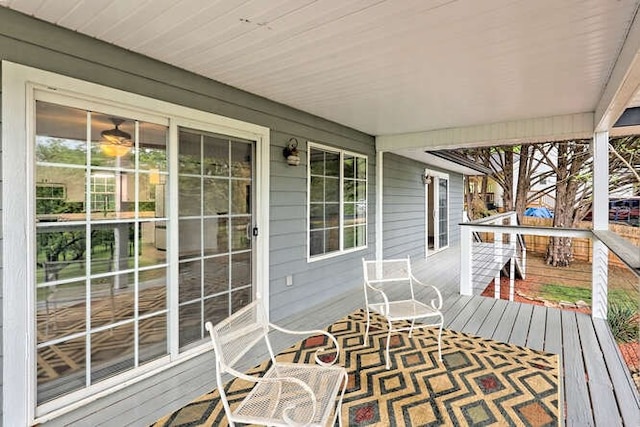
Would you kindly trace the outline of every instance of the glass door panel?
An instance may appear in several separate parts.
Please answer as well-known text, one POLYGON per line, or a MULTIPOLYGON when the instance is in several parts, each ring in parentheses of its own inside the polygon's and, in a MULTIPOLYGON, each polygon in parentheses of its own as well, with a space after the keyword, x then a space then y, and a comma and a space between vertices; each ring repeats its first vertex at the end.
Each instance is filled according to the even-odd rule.
POLYGON ((438 178, 438 247, 443 248, 448 246, 448 180, 444 178, 438 178))
POLYGON ((179 346, 181 350, 190 347, 204 338, 204 322, 209 321, 215 324, 251 301, 253 294, 253 244, 252 239, 253 213, 254 145, 252 141, 240 140, 193 129, 179 128, 178 153, 180 168, 178 182, 179 204, 179 302, 180 306, 179 323, 179 346))

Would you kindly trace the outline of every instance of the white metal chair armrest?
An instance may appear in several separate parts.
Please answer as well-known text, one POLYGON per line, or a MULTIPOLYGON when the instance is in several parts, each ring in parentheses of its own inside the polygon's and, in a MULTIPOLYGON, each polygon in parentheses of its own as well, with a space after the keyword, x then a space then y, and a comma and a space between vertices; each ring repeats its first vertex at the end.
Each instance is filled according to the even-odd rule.
POLYGON ((437 297, 438 303, 436 304, 434 299, 431 300, 431 305, 434 309, 439 310, 443 307, 442 306, 443 301, 441 293, 437 287, 431 284, 426 284, 414 277, 416 276, 411 275, 412 280, 417 284, 418 284, 426 288, 430 288, 434 290, 437 295, 437 297))
POLYGON ((274 324, 270 323, 269 322, 269 326, 274 329, 281 332, 293 335, 303 335, 307 336, 312 335, 325 335, 332 341, 335 348, 336 352, 335 356, 332 361, 328 362, 321 361, 318 354, 326 350, 324 347, 318 348, 314 353, 315 362, 320 365, 325 366, 330 366, 334 364, 338 360, 340 348, 338 342, 336 338, 330 333, 326 331, 322 330, 318 330, 298 331, 290 330, 274 324))
MULTIPOLYGON (((384 305, 384 309, 382 313, 381 314, 385 316, 389 314, 389 299, 384 291, 373 286, 369 283, 365 283, 365 286, 369 288, 377 293, 382 297, 384 305)), ((367 305, 369 305, 368 298, 367 296, 367 305)))

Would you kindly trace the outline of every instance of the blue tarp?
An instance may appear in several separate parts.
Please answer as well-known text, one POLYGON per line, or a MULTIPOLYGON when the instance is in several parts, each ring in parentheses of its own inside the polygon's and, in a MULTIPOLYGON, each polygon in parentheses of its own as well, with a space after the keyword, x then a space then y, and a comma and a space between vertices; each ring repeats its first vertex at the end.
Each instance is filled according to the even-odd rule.
POLYGON ((524 215, 526 216, 544 218, 553 218, 553 214, 545 207, 530 207, 525 210, 524 215))

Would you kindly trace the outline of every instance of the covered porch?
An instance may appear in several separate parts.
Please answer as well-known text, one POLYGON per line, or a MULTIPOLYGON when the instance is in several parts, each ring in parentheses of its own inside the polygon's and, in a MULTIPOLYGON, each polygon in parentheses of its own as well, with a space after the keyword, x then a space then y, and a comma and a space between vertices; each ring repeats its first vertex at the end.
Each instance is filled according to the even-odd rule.
MULTIPOLYGON (((565 425, 632 425, 637 422, 639 405, 638 394, 606 321, 575 312, 479 296, 464 296, 459 294, 460 247, 454 246, 435 254, 427 260, 413 260, 414 273, 419 279, 439 285, 444 301, 443 310, 445 321, 445 328, 485 338, 560 355, 561 367, 561 406, 565 425)), ((90 406, 79 413, 55 419, 50 425, 74 423, 137 425, 150 424, 215 388, 213 353, 207 353, 197 362, 211 365, 210 375, 203 376, 193 365, 190 380, 181 384, 172 384, 171 378, 161 378, 155 386, 142 388, 136 386, 130 387, 113 396, 109 407, 95 413, 90 406), (131 409, 131 398, 137 402, 136 408, 131 409), (168 391, 167 383, 173 385, 168 391)), ((322 328, 354 311, 362 308, 364 303, 362 289, 356 288, 328 301, 283 319, 279 324, 290 329, 322 328)), ((276 335, 276 353, 292 344, 299 338, 276 335)), ((263 362, 268 355, 260 354, 246 368, 263 362)), ((185 367, 187 378, 190 367, 185 367)))

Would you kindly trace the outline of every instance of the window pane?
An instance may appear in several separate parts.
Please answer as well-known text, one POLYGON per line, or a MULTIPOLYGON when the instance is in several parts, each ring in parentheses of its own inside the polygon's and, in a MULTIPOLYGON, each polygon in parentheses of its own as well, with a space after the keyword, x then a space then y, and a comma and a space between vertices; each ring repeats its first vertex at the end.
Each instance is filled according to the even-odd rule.
POLYGON ((86 357, 85 338, 81 337, 41 348, 37 349, 37 403, 41 404, 63 395, 86 387, 85 377, 86 357))
POLYGON ((356 242, 355 229, 354 227, 345 227, 344 232, 344 249, 348 249, 352 248, 356 246, 356 242))
POLYGON ((320 177, 316 177, 312 176, 311 178, 310 193, 310 202, 324 202, 324 178, 320 177))
POLYGON ((87 146, 86 142, 87 126, 87 111, 38 101, 36 101, 36 137, 35 156, 37 162, 59 163, 63 164, 86 165, 86 158, 87 146))
POLYGON ((179 153, 178 160, 179 164, 178 171, 181 174, 201 174, 201 136, 194 133, 186 132, 181 130, 179 133, 179 153))
POLYGON ((227 215, 229 212, 229 179, 219 179, 204 177, 204 215, 227 215))
POLYGON ((357 227, 356 228, 356 244, 358 247, 365 246, 366 244, 366 226, 362 225, 357 227))
POLYGON ((233 313, 237 311, 243 307, 249 304, 252 300, 251 289, 249 288, 246 288, 234 291, 231 295, 232 305, 232 311, 233 313))
POLYGON ((51 228, 50 233, 41 228, 37 228, 36 243, 37 252, 36 261, 36 277, 37 283, 41 283, 66 279, 83 277, 86 273, 86 245, 85 238, 86 234, 84 225, 75 226, 71 225, 69 226, 51 228))
POLYGON ((227 255, 221 256, 210 258, 203 260, 204 264, 204 297, 223 292, 229 291, 230 288, 229 283, 229 258, 227 255))
POLYGON ((201 272, 201 261, 183 262, 179 264, 179 302, 181 303, 193 300, 202 297, 201 288, 202 279, 201 272))
POLYGON ((204 301, 205 321, 210 321, 215 325, 229 316, 229 294, 225 294, 209 298, 204 301))
POLYGON ((201 214, 201 177, 195 177, 179 176, 179 216, 196 216, 201 214))
POLYGON ((158 358, 168 354, 167 333, 167 318, 166 314, 161 314, 150 318, 139 320, 139 343, 140 341, 139 358, 141 364, 158 358))
POLYGON ((159 268, 157 269, 145 270, 139 272, 139 314, 142 315, 164 310, 167 308, 167 304, 166 295, 168 283, 167 276, 167 268, 159 268))
POLYGON ((134 273, 116 275, 91 279, 91 327, 94 328, 125 320, 132 319, 134 314, 134 273))
POLYGON ((194 257, 201 255, 201 238, 202 234, 201 227, 201 219, 191 219, 187 220, 179 220, 179 258, 182 259, 194 257))
POLYGON ((86 220, 85 199, 85 179, 86 173, 84 168, 79 168, 44 166, 36 166, 36 217, 39 222, 71 221, 86 220))
POLYGON ((356 200, 356 182, 352 180, 345 180, 344 182, 343 197, 343 201, 346 201, 351 202, 356 200))
POLYGON ((203 157, 204 175, 209 176, 216 176, 229 177, 229 141, 227 140, 205 135, 203 149, 204 150, 203 157))
POLYGON ((140 139, 139 146, 139 170, 145 170, 163 172, 167 172, 167 151, 168 127, 151 123, 139 122, 139 135, 140 139))
POLYGON ((365 158, 357 157, 357 178, 363 180, 367 178, 366 173, 366 160, 365 158))
POLYGON ((91 112, 91 148, 92 152, 91 163, 93 166, 123 169, 133 169, 135 166, 135 150, 133 150, 135 134, 135 120, 104 114, 91 112), (112 135, 118 135, 116 138, 112 135))
POLYGON ((91 334, 91 382, 92 384, 130 369, 134 367, 134 323, 128 323, 111 329, 91 334))
POLYGON ((139 226, 140 227, 139 244, 139 267, 145 267, 160 264, 164 264, 166 261, 166 221, 158 221, 156 222, 141 222, 139 226))
POLYGON ((251 211, 251 181, 245 180, 233 180, 232 183, 232 214, 249 214, 251 211))
POLYGON ((251 178, 252 162, 252 144, 234 141, 231 145, 231 177, 251 178))
POLYGON ((166 218, 168 214, 166 207, 166 201, 168 197, 168 185, 165 184, 168 176, 152 170, 150 173, 139 173, 139 216, 142 218, 166 218))
POLYGON ((61 338, 65 336, 84 331, 86 326, 85 316, 86 312, 86 285, 84 280, 65 284, 40 287, 36 288, 37 300, 36 320, 38 335, 38 343, 61 338))
POLYGON ((326 222, 326 227, 339 227, 339 213, 340 207, 339 203, 328 203, 325 208, 326 222))
POLYGON ((313 231, 313 229, 321 228, 325 227, 324 212, 324 205, 316 203, 310 206, 310 227, 313 231))
POLYGON ((229 220, 226 218, 211 218, 204 220, 204 254, 205 256, 223 253, 229 251, 229 232, 228 228, 229 220))
POLYGON ((337 178, 325 178, 325 202, 340 202, 340 180, 337 178))
POLYGON ((325 175, 324 158, 324 152, 322 151, 311 148, 310 150, 310 167, 312 175, 325 175))
POLYGON ((231 284, 232 288, 236 288, 249 285, 251 284, 252 267, 251 262, 251 252, 247 251, 242 253, 233 254, 232 257, 231 272, 232 270, 231 284))
POLYGON ((344 158, 344 163, 343 168, 344 178, 354 178, 355 176, 355 159, 353 156, 349 156, 345 155, 344 158))
POLYGON ((250 217, 242 217, 240 218, 233 218, 231 222, 232 230, 232 250, 236 251, 237 250, 250 249, 251 245, 251 241, 248 235, 252 231, 249 229, 250 225, 250 217))
POLYGON ((326 248, 325 252, 331 252, 340 250, 339 229, 330 229, 325 231, 325 242, 326 248))
POLYGON ((349 225, 353 224, 353 222, 355 215, 355 204, 353 203, 345 203, 343 209, 344 214, 343 216, 345 221, 345 225, 349 225))
POLYGON ((318 231, 311 231, 310 233, 309 244, 310 256, 319 255, 324 253, 324 230, 318 231))
POLYGON ((91 236, 92 259, 91 260, 91 274, 99 274, 129 269, 134 267, 134 249, 135 229, 133 223, 122 223, 120 224, 110 224, 102 226, 96 225, 92 227, 91 236))
POLYGON ((202 301, 197 301, 197 302, 180 306, 179 311, 179 346, 182 348, 191 343, 198 341, 202 339, 201 310, 202 301))
POLYGON ((338 178, 340 175, 340 157, 339 153, 325 152, 325 163, 326 173, 325 171, 326 176, 329 176, 338 178))

